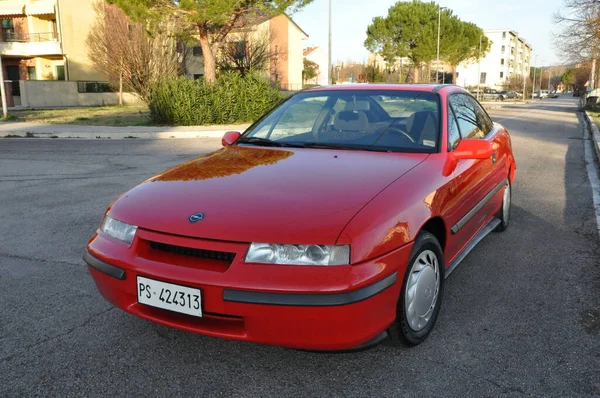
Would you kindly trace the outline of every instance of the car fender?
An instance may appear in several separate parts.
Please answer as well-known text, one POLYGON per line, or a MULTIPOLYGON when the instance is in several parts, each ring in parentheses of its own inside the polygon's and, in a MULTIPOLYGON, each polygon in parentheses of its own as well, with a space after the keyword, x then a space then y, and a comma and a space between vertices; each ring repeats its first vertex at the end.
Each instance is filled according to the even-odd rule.
POLYGON ((381 192, 353 217, 340 234, 337 244, 351 244, 351 263, 357 263, 381 256, 414 241, 422 226, 430 219, 434 217, 441 217, 450 208, 452 199, 451 189, 452 183, 451 178, 442 175, 446 155, 435 154, 393 183, 381 192))

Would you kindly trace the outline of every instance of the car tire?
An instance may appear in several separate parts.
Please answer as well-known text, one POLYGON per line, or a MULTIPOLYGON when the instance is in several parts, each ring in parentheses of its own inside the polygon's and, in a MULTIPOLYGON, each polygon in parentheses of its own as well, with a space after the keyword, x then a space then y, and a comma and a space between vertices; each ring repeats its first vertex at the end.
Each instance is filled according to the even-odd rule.
POLYGON ((500 224, 493 230, 496 232, 502 232, 506 230, 509 226, 511 210, 512 202, 512 188, 509 180, 507 177, 505 188, 503 192, 503 198, 502 205, 496 217, 500 220, 500 224))
POLYGON ((419 233, 414 243, 405 274, 401 291, 397 304, 396 319, 388 330, 391 344, 396 346, 403 345, 411 347, 422 343, 428 336, 434 327, 442 302, 444 286, 444 272, 445 268, 442 248, 434 235, 424 231, 419 233))

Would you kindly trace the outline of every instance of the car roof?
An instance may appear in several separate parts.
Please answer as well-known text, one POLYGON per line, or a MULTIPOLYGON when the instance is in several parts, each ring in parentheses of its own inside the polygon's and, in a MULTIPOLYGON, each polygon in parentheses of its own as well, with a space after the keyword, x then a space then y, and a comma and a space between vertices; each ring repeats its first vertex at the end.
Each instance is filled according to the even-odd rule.
POLYGON ((442 91, 461 91, 466 92, 465 88, 450 84, 380 84, 359 83, 355 84, 347 84, 323 86, 314 87, 303 90, 303 92, 335 91, 379 90, 386 91, 417 91, 432 92, 436 93, 442 91))

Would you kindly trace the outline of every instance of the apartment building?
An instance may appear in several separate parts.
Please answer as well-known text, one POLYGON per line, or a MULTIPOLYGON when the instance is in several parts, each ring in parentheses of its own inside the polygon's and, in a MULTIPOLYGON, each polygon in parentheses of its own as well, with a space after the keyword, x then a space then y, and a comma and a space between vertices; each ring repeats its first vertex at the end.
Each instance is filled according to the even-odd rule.
MULTIPOLYGON (((288 15, 284 14, 273 16, 262 13, 257 13, 245 17, 239 20, 235 28, 228 36, 227 41, 231 44, 244 47, 252 45, 252 41, 263 43, 269 47, 269 56, 268 65, 264 73, 273 85, 283 90, 302 90, 303 51, 308 34, 297 25, 288 15)), ((192 55, 187 61, 186 67, 188 77, 198 78, 204 74, 202 48, 197 44, 192 50, 192 55)))
POLYGON ((94 0, 0 0, 0 52, 9 106, 20 106, 20 93, 19 80, 85 80, 89 81, 106 80, 103 76, 92 68, 85 49, 85 39, 95 16, 93 6, 94 0))
POLYGON ((479 86, 497 89, 502 89, 511 78, 529 76, 530 72, 532 48, 516 31, 501 30, 487 30, 483 32, 491 42, 491 47, 489 52, 480 61, 474 60, 460 64, 457 68, 456 84, 466 87, 479 86))

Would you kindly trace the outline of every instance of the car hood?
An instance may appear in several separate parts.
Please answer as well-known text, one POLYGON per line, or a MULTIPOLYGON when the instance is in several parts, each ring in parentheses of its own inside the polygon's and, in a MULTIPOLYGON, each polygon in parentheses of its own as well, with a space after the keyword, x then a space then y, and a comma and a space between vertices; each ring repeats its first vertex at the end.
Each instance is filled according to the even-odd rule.
POLYGON ((146 181, 123 195, 111 205, 108 212, 111 217, 144 229, 192 237, 243 242, 291 243, 302 244, 308 243, 331 244, 335 242, 344 227, 359 210, 387 186, 424 160, 429 155, 317 149, 292 149, 232 146, 175 167, 146 181), (203 213, 205 218, 193 224, 188 218, 195 213, 203 213))

